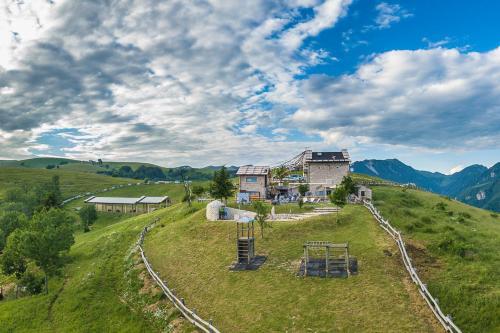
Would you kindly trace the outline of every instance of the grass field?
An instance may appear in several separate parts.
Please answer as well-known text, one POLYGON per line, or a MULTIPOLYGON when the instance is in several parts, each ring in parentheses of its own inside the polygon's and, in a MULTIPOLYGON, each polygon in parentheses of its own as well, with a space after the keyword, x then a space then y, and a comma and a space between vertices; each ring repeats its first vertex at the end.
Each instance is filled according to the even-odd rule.
POLYGON ((0 200, 7 189, 24 185, 29 185, 40 184, 45 182, 49 182, 54 175, 59 175, 61 191, 64 198, 70 197, 74 195, 105 188, 115 185, 124 184, 138 181, 122 178, 117 178, 88 173, 81 173, 70 171, 66 171, 59 169, 48 170, 42 169, 16 168, 0 168, 0 200))
POLYGON ((375 204, 389 221, 404 233, 410 247, 410 255, 432 294, 437 297, 445 313, 452 313, 455 322, 466 332, 500 332, 500 219, 497 214, 460 203, 431 193, 383 186, 385 187, 374 187, 375 204))
POLYGON ((347 206, 341 214, 341 223, 336 225, 334 214, 303 221, 274 223, 272 229, 266 229, 266 239, 257 238, 256 254, 269 256, 267 262, 257 271, 231 272, 228 268, 235 258, 235 225, 231 222, 206 222, 203 209, 193 213, 185 208, 168 217, 160 227, 153 229, 146 239, 145 249, 153 265, 185 301, 205 318, 213 318, 216 326, 225 332, 347 332, 429 332, 440 331, 429 310, 424 304, 402 267, 392 240, 378 226, 363 206, 347 206), (359 259, 359 274, 347 279, 298 278, 296 274, 302 254, 302 244, 308 240, 329 240, 335 242, 349 241, 351 253, 359 259), (384 249, 395 255, 390 256, 384 255, 384 249))
POLYGON ((5 332, 155 332, 167 330, 168 325, 176 324, 177 332, 192 332, 192 327, 179 317, 177 312, 168 302, 163 299, 161 291, 148 282, 144 283, 142 279, 144 269, 142 265, 137 265, 139 259, 132 250, 142 228, 158 216, 169 215, 170 211, 178 208, 172 207, 150 214, 125 219, 121 216, 103 214, 90 233, 77 233, 76 243, 72 248, 70 254, 71 261, 65 269, 63 277, 50 280, 50 295, 41 295, 0 302, 0 331, 5 332))

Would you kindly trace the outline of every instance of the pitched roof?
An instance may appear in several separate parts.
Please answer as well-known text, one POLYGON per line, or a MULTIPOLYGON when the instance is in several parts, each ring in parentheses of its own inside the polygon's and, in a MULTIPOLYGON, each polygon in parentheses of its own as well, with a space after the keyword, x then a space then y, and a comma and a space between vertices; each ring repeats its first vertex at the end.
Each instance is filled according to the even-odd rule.
POLYGON ((239 168, 236 174, 237 175, 266 175, 270 172, 270 167, 268 166, 256 166, 246 165, 248 166, 243 166, 239 168))
POLYGON ((93 196, 85 200, 86 203, 112 204, 137 204, 141 203, 148 204, 158 204, 168 199, 168 196, 160 197, 151 197, 143 196, 138 198, 116 197, 97 197, 93 196))
POLYGON ((87 203, 92 203, 113 204, 134 204, 139 200, 142 198, 135 198, 115 197, 91 197, 84 201, 87 203))
POLYGON ((309 161, 316 162, 322 161, 321 162, 325 161, 342 162, 349 162, 350 160, 349 154, 345 151, 340 151, 342 152, 312 152, 311 158, 307 160, 309 161))
POLYGON ((163 202, 167 200, 168 198, 168 196, 159 197, 155 197, 151 196, 152 197, 144 197, 136 203, 156 204, 158 204, 163 202))

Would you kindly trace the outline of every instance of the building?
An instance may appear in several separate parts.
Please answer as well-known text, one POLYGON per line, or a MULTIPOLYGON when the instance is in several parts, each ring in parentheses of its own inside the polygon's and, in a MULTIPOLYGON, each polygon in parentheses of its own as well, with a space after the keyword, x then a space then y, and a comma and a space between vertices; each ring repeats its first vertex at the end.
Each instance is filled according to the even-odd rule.
POLYGON ((239 178, 239 192, 238 197, 239 201, 248 201, 266 199, 268 192, 268 187, 270 183, 271 175, 271 171, 270 167, 266 166, 243 166, 238 169, 236 174, 239 178))
POLYGON ((310 150, 306 150, 303 159, 303 169, 305 180, 309 185, 311 193, 315 196, 326 196, 330 194, 332 189, 342 182, 343 177, 349 175, 351 159, 346 149, 339 152, 313 152, 310 150))
POLYGON ((116 197, 97 197, 93 196, 85 200, 85 203, 95 205, 97 211, 104 212, 112 212, 127 213, 138 214, 151 212, 157 209, 166 207, 170 204, 170 200, 168 196, 158 197, 153 197, 143 196, 138 198, 116 197))
POLYGON ((369 188, 363 185, 359 185, 357 186, 356 187, 357 195, 358 199, 362 201, 365 200, 371 201, 372 199, 372 190, 369 188))

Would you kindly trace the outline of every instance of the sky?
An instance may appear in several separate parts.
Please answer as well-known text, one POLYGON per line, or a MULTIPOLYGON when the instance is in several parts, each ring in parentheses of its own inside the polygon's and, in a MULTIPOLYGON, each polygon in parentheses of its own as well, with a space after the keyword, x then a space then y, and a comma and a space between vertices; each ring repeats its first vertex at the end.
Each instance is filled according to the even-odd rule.
POLYGON ((500 12, 500 1, 472 1, 421 0, 409 1, 338 0, 242 1, 218 0, 141 1, 2 0, 0 6, 0 159, 21 159, 36 156, 62 156, 70 158, 149 162, 165 166, 190 166, 257 164, 273 165, 297 155, 307 147, 316 151, 348 149, 353 160, 397 158, 415 168, 449 174, 471 164, 492 165, 500 161, 500 24, 496 14, 500 12))

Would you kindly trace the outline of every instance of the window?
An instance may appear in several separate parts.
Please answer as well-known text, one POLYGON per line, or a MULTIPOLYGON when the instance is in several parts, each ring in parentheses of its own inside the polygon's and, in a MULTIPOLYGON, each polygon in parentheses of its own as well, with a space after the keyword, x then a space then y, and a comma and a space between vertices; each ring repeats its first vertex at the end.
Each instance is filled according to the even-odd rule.
POLYGON ((245 181, 248 183, 257 183, 257 177, 246 177, 245 181))

